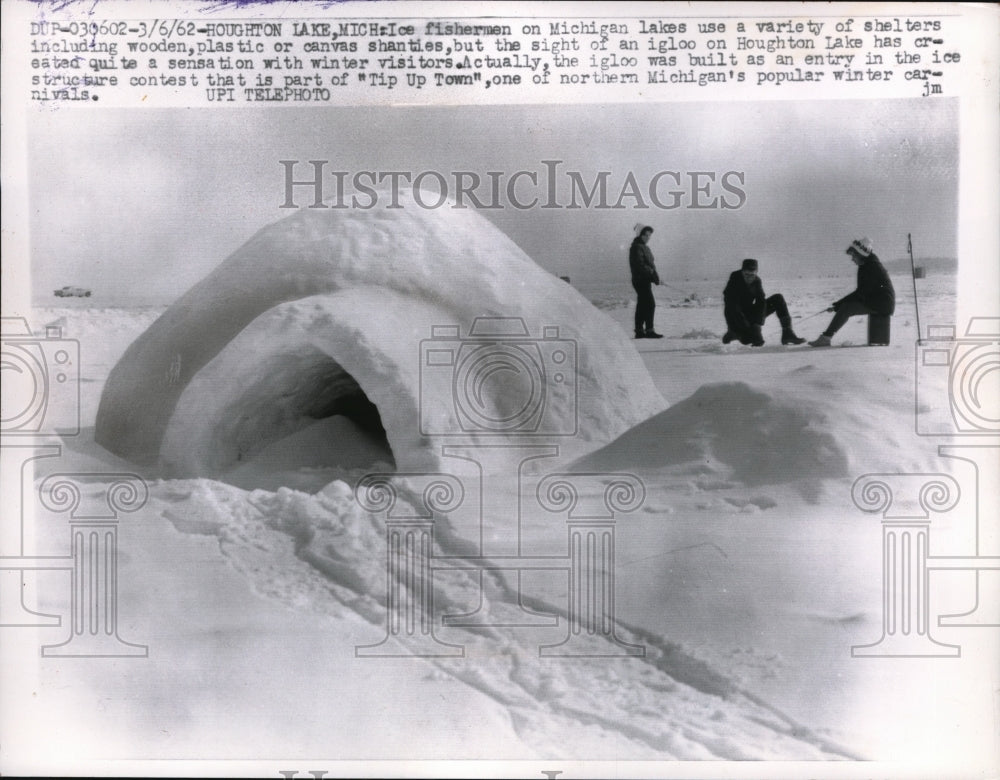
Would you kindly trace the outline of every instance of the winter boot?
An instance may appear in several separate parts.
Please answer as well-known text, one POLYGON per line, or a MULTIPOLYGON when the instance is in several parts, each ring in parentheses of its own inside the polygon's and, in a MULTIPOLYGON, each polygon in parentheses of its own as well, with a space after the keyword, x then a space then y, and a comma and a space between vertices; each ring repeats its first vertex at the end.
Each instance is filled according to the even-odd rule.
POLYGON ((646 338, 646 335, 644 331, 642 331, 636 330, 634 338, 637 339, 641 339, 646 338))
POLYGON ((722 340, 723 344, 727 344, 736 339, 737 337, 732 332, 727 330, 725 334, 723 335, 722 340))
POLYGON ((808 343, 812 347, 827 347, 831 346, 831 337, 824 333, 815 340, 808 343))
POLYGON ((797 345, 805 343, 805 339, 797 336, 791 326, 782 328, 781 345, 797 345))
POLYGON ((756 325, 751 327, 749 333, 749 342, 751 346, 756 347, 763 346, 765 342, 762 335, 761 327, 756 325))
POLYGON ((658 339, 663 338, 663 335, 656 332, 651 328, 646 330, 644 334, 644 338, 658 339))

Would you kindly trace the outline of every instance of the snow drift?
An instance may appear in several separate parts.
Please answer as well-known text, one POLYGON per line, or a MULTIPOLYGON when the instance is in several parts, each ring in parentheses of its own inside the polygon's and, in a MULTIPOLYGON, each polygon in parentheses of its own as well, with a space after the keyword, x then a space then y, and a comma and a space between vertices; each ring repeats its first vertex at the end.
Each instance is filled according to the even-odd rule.
POLYGON ((578 456, 609 441, 666 406, 623 331, 564 282, 543 271, 502 232, 472 210, 447 207, 429 210, 404 201, 398 207, 367 210, 304 209, 263 229, 175 303, 127 351, 107 378, 96 419, 95 440, 110 451, 137 462, 160 462, 175 476, 215 476, 240 465, 277 442, 331 416, 345 416, 363 431, 385 440, 398 469, 434 469, 441 444, 462 433, 467 441, 497 441, 499 436, 546 436, 567 455, 578 456))
MULTIPOLYGON (((435 636, 465 648, 464 656, 425 655, 414 673, 440 684, 452 678, 485 695, 483 702, 504 710, 525 755, 551 756, 621 754, 652 759, 705 760, 756 760, 794 757, 803 760, 856 758, 848 748, 796 721, 682 647, 648 631, 619 624, 615 631, 622 640, 645 647, 642 656, 615 657, 600 633, 591 636, 593 655, 554 659, 540 655, 538 644, 565 638, 569 631, 563 605, 544 603, 545 613, 560 618, 546 625, 506 624, 501 618, 520 602, 521 585, 530 582, 534 597, 548 590, 541 579, 517 579, 515 588, 498 580, 487 598, 474 562, 467 568, 434 577, 435 636), (449 626, 439 616, 468 614, 479 607, 495 618, 482 625, 449 626)), ((179 531, 216 535, 225 559, 262 595, 307 614, 335 617, 343 628, 355 614, 371 624, 370 630, 346 629, 362 642, 378 641, 386 630, 385 529, 380 519, 359 506, 349 485, 336 479, 312 495, 289 489, 246 491, 207 479, 161 481, 152 488, 152 503, 179 531)), ((335 655, 344 638, 323 642, 324 666, 336 667, 338 680, 355 660, 349 655, 335 655)), ((399 682, 384 682, 391 671, 378 661, 378 695, 394 694, 399 682)), ((436 702, 426 732, 436 731, 447 703, 436 702)), ((418 573, 399 587, 419 591, 423 586, 418 573)), ((365 717, 370 701, 351 716, 365 717)), ((478 743, 462 746, 467 752, 481 749, 478 743)), ((406 655, 405 636, 396 651, 406 655)))
POLYGON ((815 401, 796 399, 780 393, 757 390, 741 382, 704 385, 692 395, 606 446, 582 459, 575 465, 585 469, 607 469, 613 464, 618 468, 646 471, 682 466, 725 475, 749 486, 790 482, 803 479, 842 478, 849 476, 849 448, 838 439, 830 422, 833 413, 818 406, 815 401))

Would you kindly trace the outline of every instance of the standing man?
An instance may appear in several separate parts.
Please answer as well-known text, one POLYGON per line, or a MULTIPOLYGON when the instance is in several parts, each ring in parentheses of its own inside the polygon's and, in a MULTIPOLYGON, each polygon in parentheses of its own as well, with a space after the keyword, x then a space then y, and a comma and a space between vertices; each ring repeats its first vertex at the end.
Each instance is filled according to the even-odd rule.
POLYGON ((732 272, 724 290, 724 314, 728 330, 722 339, 724 344, 736 340, 745 345, 763 346, 762 327, 767 316, 776 312, 782 328, 781 344, 786 345, 804 344, 805 339, 797 336, 794 332, 785 299, 780 293, 765 298, 761 280, 758 275, 758 263, 756 259, 748 258, 743 260, 741 269, 732 272))
POLYGON ((637 300, 634 323, 636 339, 647 338, 662 338, 661 334, 655 332, 653 328, 655 301, 652 291, 652 284, 660 285, 660 281, 648 243, 649 238, 653 232, 653 227, 643 226, 638 235, 632 242, 629 253, 629 260, 632 285, 637 294, 637 300))
POLYGON ((852 241, 846 252, 857 266, 857 287, 853 292, 837 301, 827 311, 836 312, 827 329, 815 340, 808 343, 814 347, 826 347, 831 345, 831 339, 851 316, 876 314, 889 315, 894 314, 895 300, 894 288, 889 276, 879 259, 874 253, 871 241, 867 237, 852 241))

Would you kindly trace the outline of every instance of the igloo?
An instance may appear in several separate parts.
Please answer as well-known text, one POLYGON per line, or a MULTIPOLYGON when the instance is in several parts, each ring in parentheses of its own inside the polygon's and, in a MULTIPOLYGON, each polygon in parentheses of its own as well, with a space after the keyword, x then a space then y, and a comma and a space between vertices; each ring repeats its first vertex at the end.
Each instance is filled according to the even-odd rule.
POLYGON ((448 205, 430 210, 402 197, 398 208, 303 209, 263 229, 167 309, 127 350, 107 379, 96 420, 95 440, 111 452, 139 463, 158 463, 172 476, 217 476, 274 443, 324 418, 342 414, 373 435, 384 436, 398 470, 436 469, 443 446, 452 443, 552 442, 570 459, 605 444, 666 406, 626 333, 569 285, 539 267, 509 237, 473 210, 448 205))

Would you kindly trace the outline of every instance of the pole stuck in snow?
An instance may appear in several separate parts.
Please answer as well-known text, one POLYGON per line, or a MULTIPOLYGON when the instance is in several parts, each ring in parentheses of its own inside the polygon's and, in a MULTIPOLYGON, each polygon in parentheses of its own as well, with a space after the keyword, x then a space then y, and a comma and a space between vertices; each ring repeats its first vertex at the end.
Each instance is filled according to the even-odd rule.
POLYGON ((921 333, 919 317, 919 303, 917 295, 916 277, 911 235, 910 233, 907 234, 908 244, 908 251, 911 264, 911 275, 913 287, 915 312, 918 340, 919 344, 921 340, 921 333))

